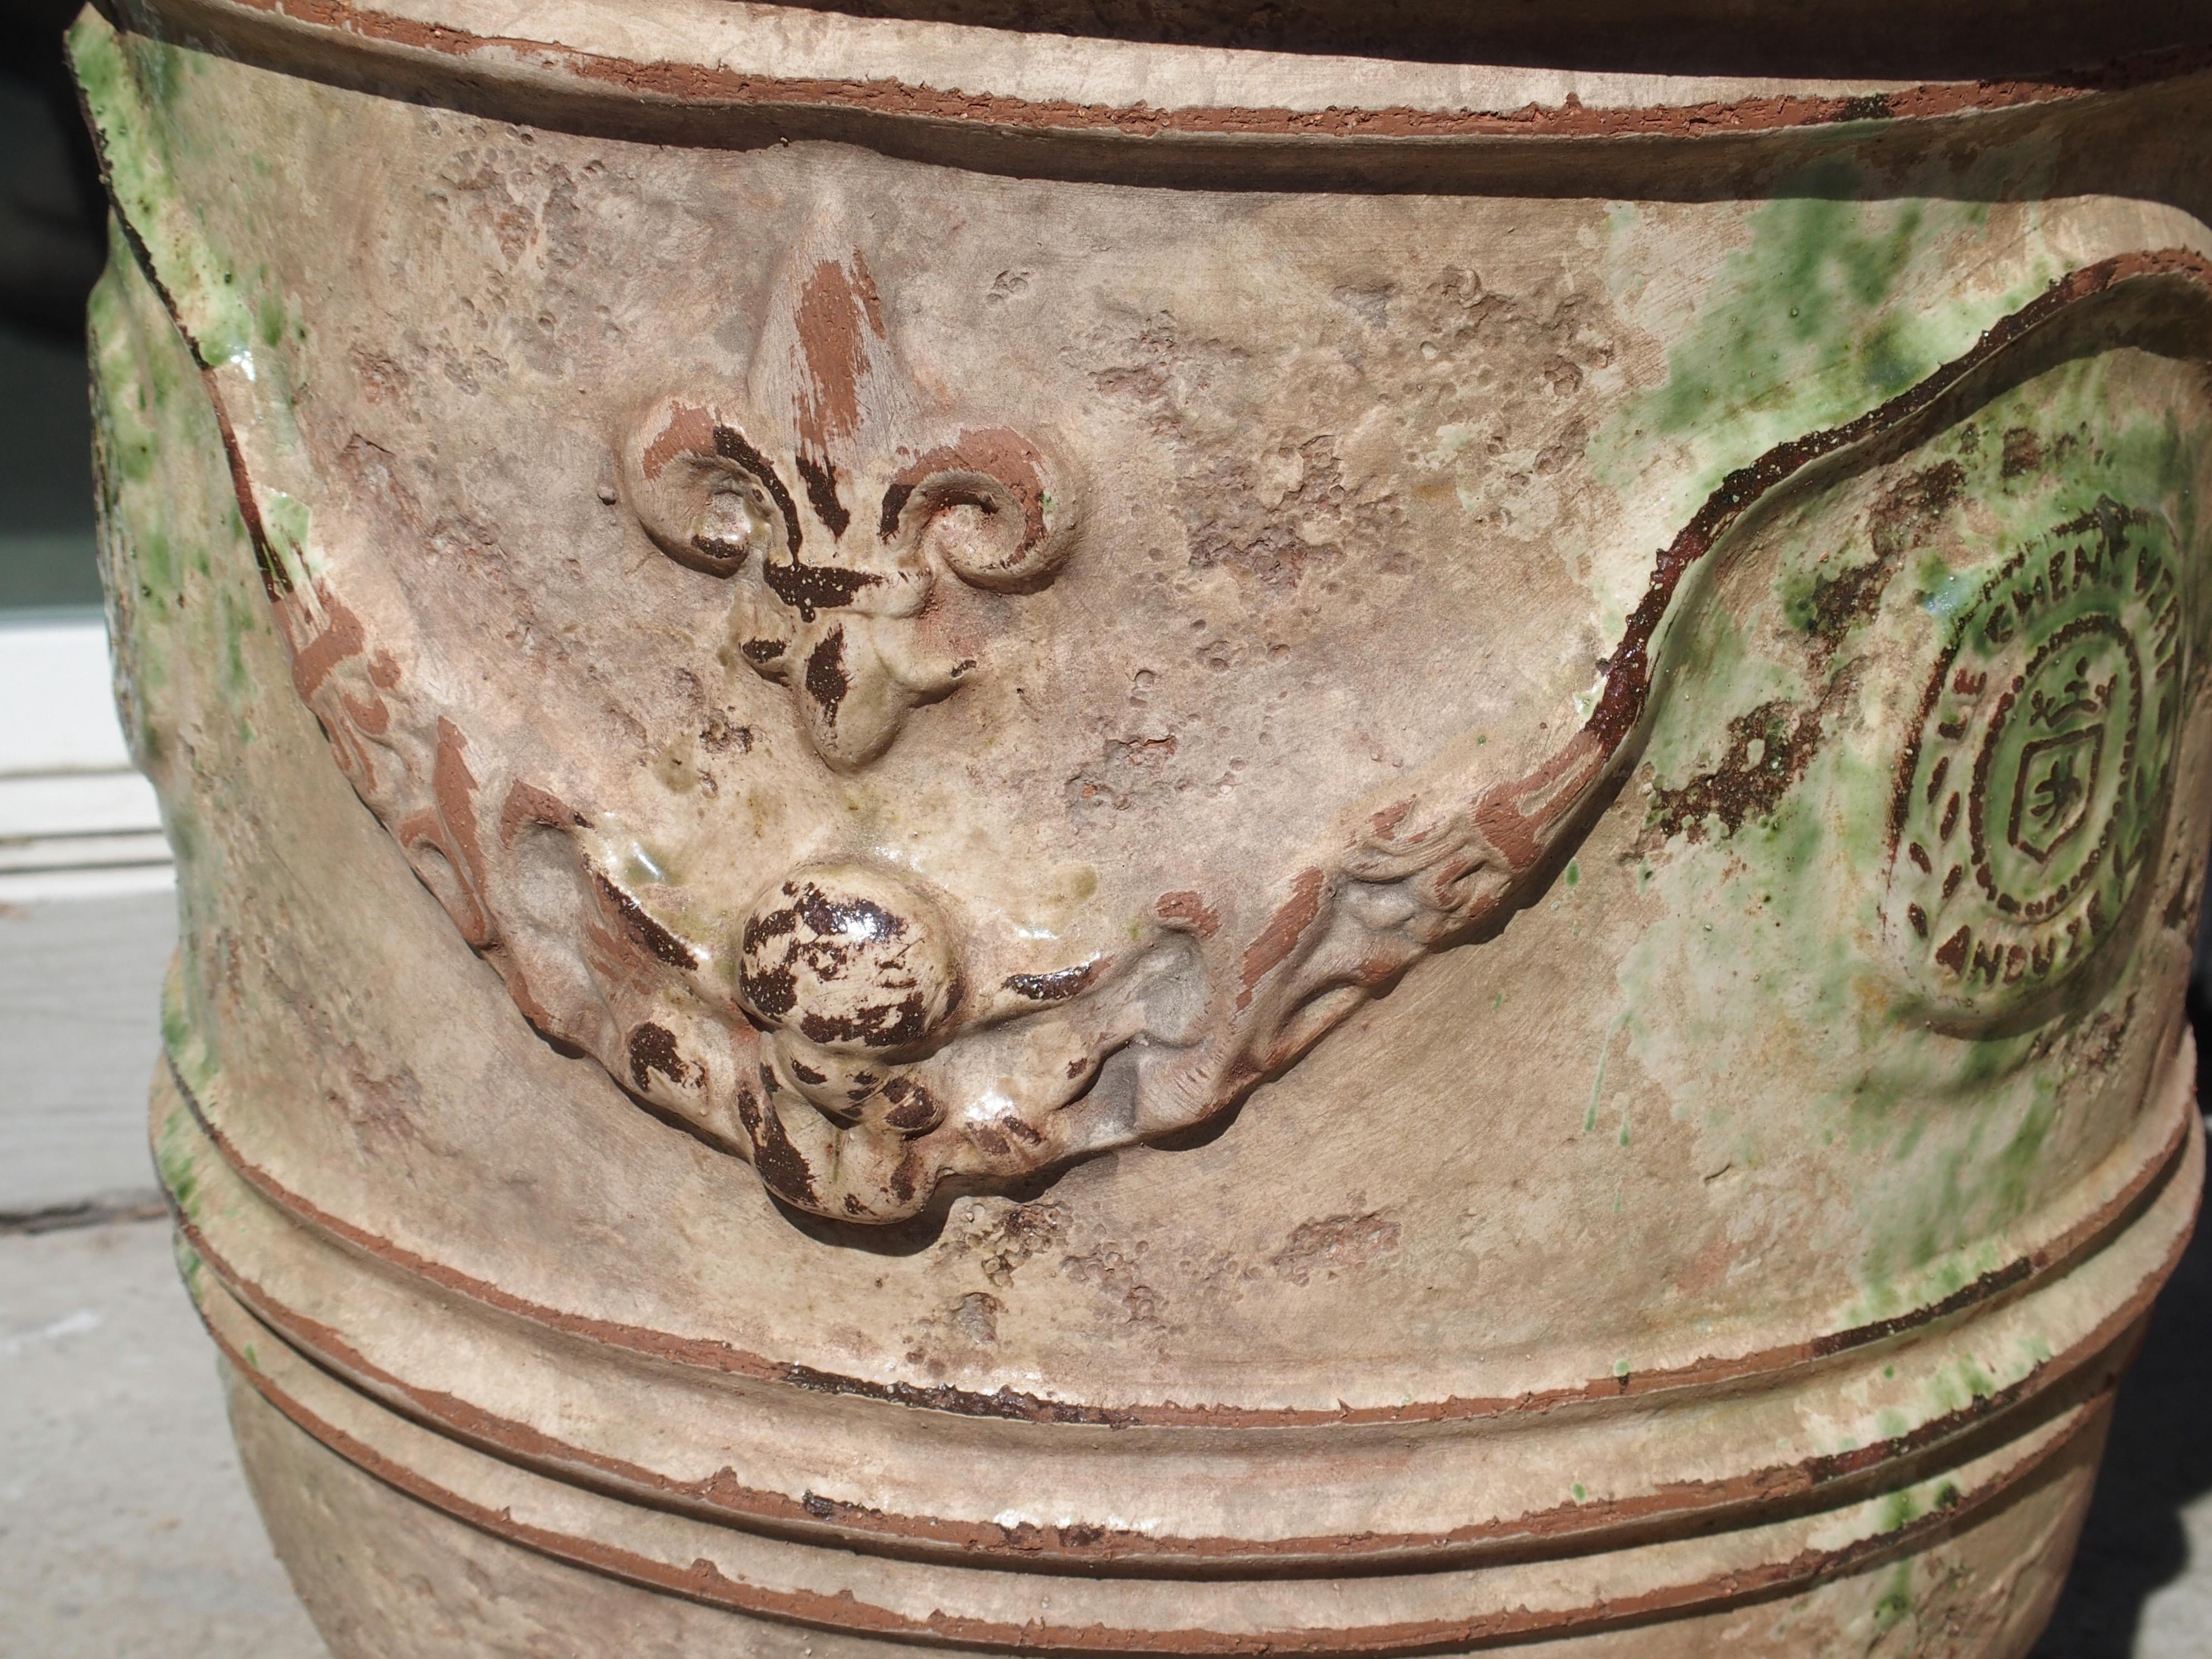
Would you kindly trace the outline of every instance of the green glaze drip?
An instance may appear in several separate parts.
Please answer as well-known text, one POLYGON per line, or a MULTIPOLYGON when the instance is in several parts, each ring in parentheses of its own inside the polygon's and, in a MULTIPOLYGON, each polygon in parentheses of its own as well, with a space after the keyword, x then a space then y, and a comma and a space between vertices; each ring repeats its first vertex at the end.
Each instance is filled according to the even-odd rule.
POLYGON ((198 1172, 193 1154, 191 1127, 188 1115, 180 1105, 163 1118, 157 1128, 154 1149, 156 1171, 178 1212, 189 1220, 198 1219, 200 1205, 198 1172))
POLYGON ((1876 1631, 1886 1632, 1911 1613, 1914 1608, 1911 1590, 1911 1569, 1909 1562, 1900 1562, 1893 1570, 1874 1608, 1873 1618, 1876 1631))
MULTIPOLYGON (((1914 201, 1868 204, 1803 191, 1851 187, 1850 164, 1832 161, 1792 181, 1780 198, 1754 213, 1748 222, 1751 246, 1730 258, 1717 277, 1722 301, 1707 307, 1693 333, 1669 354, 1669 377, 1643 412, 1654 430, 1674 434, 1701 426, 1718 414, 1735 416, 1799 404, 1838 410, 1871 392, 1878 401, 1905 387, 1940 361, 1914 338, 1915 312, 1893 304, 1908 266, 1928 240, 1929 204, 1914 201)), ((1801 428, 1823 423, 1817 418, 1793 422, 1801 428)))
POLYGON ((1603 1095, 1608 1058, 1615 1042, 1629 1017, 1625 1010, 1608 1027, 1601 1048, 1589 1097, 1582 1127, 1584 1133, 1593 1133, 1596 1125, 1600 1104, 1603 1095))
POLYGON ((188 1291, 197 1300, 199 1295, 200 1280, 205 1270, 204 1260, 179 1234, 173 1237, 173 1257, 188 1291))
POLYGON ((263 505, 264 522, 268 539, 294 587, 307 586, 321 564, 310 550, 312 517, 308 506, 290 495, 274 489, 264 493, 263 505))
POLYGON ((255 331, 253 310, 239 295, 236 276, 214 255, 172 176, 163 106, 175 100, 179 52, 159 43, 119 34, 96 10, 86 9, 67 32, 67 48, 100 147, 115 208, 154 259, 164 286, 191 337, 195 356, 203 364, 251 363, 255 331))
MULTIPOLYGON (((1931 1019, 1899 962, 1882 908, 1892 859, 1889 814, 1901 749, 1939 642, 2012 553, 2107 498, 2153 514, 2185 567, 2199 538, 2183 373, 2123 354, 2079 358, 2043 373, 1929 442, 1898 471, 1943 471, 1943 500, 1865 589, 1864 605, 1811 603, 1841 573, 1862 573, 1875 556, 1861 530, 1876 497, 1850 476, 1775 499, 1725 538, 1711 560, 1729 574, 1726 605, 1691 600, 1660 651, 1660 696, 1644 756, 1653 801, 1723 799, 1683 787, 1723 766, 1732 722, 1771 702, 1818 734, 1795 782, 1739 817, 1651 812, 1637 850, 1645 899, 1662 911, 1622 962, 1632 1054, 1699 1135, 1701 1167, 1818 1169, 1844 1200, 1836 1224, 1857 1250, 1855 1291, 1822 1316, 1854 1324, 1896 1316, 1961 1291, 2017 1254, 2008 1231, 2051 1200, 2054 1182, 2077 1178, 2081 1121, 2068 1115, 2067 1072, 2046 1059, 2051 1028, 1948 1030, 1931 1019)), ((1867 223, 1791 269, 1827 285, 1836 307, 1868 308, 1910 239, 1901 210, 1878 235, 1867 223)), ((1940 1391, 1962 1406, 2011 1382, 2038 1360, 2026 1351, 1947 1380, 1940 1391)), ((2113 1006, 2130 988, 2125 978, 2087 1008, 2113 1006)))
MULTIPOLYGON (((1850 160, 1826 159, 1776 183, 1775 198, 1746 216, 1744 244, 1725 258, 1703 291, 1690 329, 1668 349, 1666 381, 1637 397, 1594 433, 1586 453, 1605 483, 1627 484, 1670 447, 1687 446, 1692 468, 1670 487, 1669 508, 1683 517, 1725 477, 1778 443, 1855 418, 1964 353, 1989 325, 2034 296, 2060 270, 2028 224, 2006 266, 2010 279, 2002 290, 1960 283, 1955 266, 1964 249, 1977 249, 1977 267, 1988 266, 1989 209, 1953 188, 1903 198, 1895 182, 1863 178, 1850 160)), ((1979 164, 1984 170, 2020 169, 2022 158, 1994 152, 1979 164)))

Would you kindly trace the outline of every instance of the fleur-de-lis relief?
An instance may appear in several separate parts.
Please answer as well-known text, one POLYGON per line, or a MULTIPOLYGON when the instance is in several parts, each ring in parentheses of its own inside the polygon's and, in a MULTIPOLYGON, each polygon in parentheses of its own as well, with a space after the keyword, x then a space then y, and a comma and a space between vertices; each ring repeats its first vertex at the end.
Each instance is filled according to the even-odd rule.
POLYGON ((661 396, 633 424, 618 451, 624 497, 653 540, 677 562, 734 583, 726 656, 789 690, 796 720, 823 760, 842 771, 863 766, 892 744, 911 708, 947 696, 978 667, 973 654, 929 638, 918 623, 942 579, 1003 594, 1033 592, 1052 580, 1073 549, 1078 515, 1066 471, 1031 439, 1004 427, 965 427, 915 412, 916 395, 892 358, 875 291, 857 255, 816 261, 783 286, 797 292, 775 309, 743 396, 661 396))

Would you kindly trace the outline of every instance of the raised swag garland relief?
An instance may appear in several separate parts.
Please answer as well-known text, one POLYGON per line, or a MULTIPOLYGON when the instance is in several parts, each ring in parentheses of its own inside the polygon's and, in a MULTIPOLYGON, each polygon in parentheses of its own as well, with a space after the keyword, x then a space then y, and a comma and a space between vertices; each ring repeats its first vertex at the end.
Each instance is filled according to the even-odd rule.
MULTIPOLYGON (((2202 295, 2211 284, 2193 255, 2135 255, 2081 270, 1990 331, 1971 353, 1856 421, 1783 445, 1728 479, 1658 558, 1589 717, 1536 767, 1506 778, 1432 769, 1389 799, 1353 805, 1335 847, 1254 879, 1273 897, 1264 927, 1229 937, 1218 893, 1164 892, 1139 936, 1082 957, 979 972, 956 908, 914 875, 866 857, 811 860, 775 878, 742 917, 674 922, 581 804, 518 778, 487 792, 461 730, 442 712, 414 721, 435 740, 427 800, 400 807, 374 771, 400 693, 392 664, 323 578, 296 583, 248 511, 306 696, 349 775, 542 1033, 593 1054, 629 1091, 750 1161, 778 1200, 836 1219, 888 1224, 918 1213, 940 1188, 1002 1189, 1065 1160, 1189 1128, 1228 1109, 1425 954, 1492 930, 1550 878, 1639 746, 1662 635, 1689 574, 1748 507, 1812 462, 1870 441, 1917 442, 1942 419, 1943 398, 2005 351, 2117 288, 2150 282, 2202 295), (547 924, 527 913, 523 850, 542 870, 550 836, 593 913, 547 924)), ((937 409, 901 367, 867 264, 855 252, 802 250, 787 268, 744 390, 641 388, 642 410, 615 444, 618 497, 662 554, 726 584, 728 670, 786 686, 793 722, 824 768, 854 775, 897 743, 914 711, 990 672, 991 639, 948 631, 932 601, 954 587, 998 596, 987 615, 1018 628, 1024 601, 1085 557, 1084 479, 1063 439, 937 409)), ((2161 812, 2179 676, 2171 553, 2158 529, 2118 503, 2010 556, 1948 638, 1929 637, 1932 678, 1916 734, 1902 733, 1887 925, 1907 980, 1956 1021, 2031 1017, 2119 923, 2161 812)), ((252 506, 249 443, 235 454, 241 500, 252 506)))

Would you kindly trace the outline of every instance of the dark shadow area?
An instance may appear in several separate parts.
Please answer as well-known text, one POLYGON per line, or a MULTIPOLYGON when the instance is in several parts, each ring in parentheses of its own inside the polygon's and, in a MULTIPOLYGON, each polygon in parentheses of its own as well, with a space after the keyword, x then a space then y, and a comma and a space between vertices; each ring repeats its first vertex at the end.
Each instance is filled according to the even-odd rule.
POLYGON ((80 116, 61 52, 61 32, 76 7, 48 0, 14 0, 0 12, 0 611, 98 605, 100 596, 94 552, 91 425, 84 347, 84 301, 103 262, 104 214, 95 159, 80 116))
MULTIPOLYGON (((2051 1623, 2030 1659, 2133 1659, 2145 1602, 2152 1594, 2181 1577, 2191 1565, 2180 1511, 2212 1489, 2212 1410, 2207 1410, 2206 1376, 2212 1371, 2212 1229, 2201 1224, 2155 1307, 2143 1349, 2120 1388, 2112 1434, 2078 1552, 2051 1623)), ((2197 1048, 2197 1089, 2200 1103, 2212 1097, 2212 931, 2201 926, 2188 1011, 2197 1048)))
POLYGON ((63 32, 79 8, 75 0, 9 0, 0 9, 0 321, 9 331, 43 336, 67 345, 82 337, 84 300, 102 264, 105 211, 95 154, 82 118, 63 52, 63 32))
POLYGON ((795 0, 808 8, 853 15, 1040 31, 1096 39, 1427 61, 1674 74, 1968 79, 2048 75, 2132 53, 2212 40, 2212 18, 2197 0, 2122 0, 2094 9, 2055 6, 2044 0, 1981 0, 1969 7, 1932 6, 1900 0, 1492 0, 1481 4, 1437 4, 1435 0, 795 0))

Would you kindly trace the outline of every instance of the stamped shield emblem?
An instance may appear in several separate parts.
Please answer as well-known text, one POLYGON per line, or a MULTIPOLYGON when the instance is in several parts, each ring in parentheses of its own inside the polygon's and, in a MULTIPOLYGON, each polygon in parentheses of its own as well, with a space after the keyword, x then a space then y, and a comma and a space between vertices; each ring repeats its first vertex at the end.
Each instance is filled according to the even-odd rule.
POLYGON ((2161 820, 2175 718, 2180 612, 2172 535, 2162 519, 2102 497, 2014 553, 1958 611, 1897 775, 1887 922, 1935 1018, 1972 1024, 2030 1010, 2068 978, 2121 923, 2161 820))
MULTIPOLYGON (((2006 841, 2014 852, 2039 864, 2046 864, 2088 820, 2090 802, 2097 789, 2103 754, 2104 725, 2100 722, 2035 739, 2024 747, 2017 766, 2006 841)), ((2112 682, 2108 680, 2103 689, 2108 696, 2112 682)))

